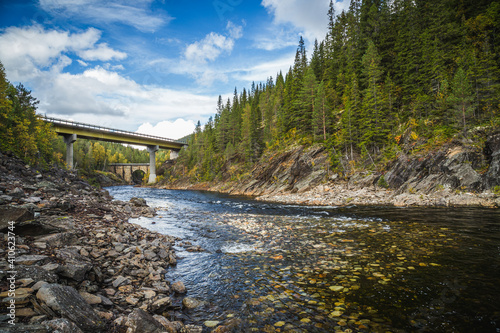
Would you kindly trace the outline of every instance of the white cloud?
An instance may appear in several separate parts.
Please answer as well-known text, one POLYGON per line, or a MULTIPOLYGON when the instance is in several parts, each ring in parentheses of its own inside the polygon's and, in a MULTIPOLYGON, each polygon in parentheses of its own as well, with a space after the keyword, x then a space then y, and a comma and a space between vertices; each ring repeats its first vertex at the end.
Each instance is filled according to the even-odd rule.
POLYGON ((186 59, 192 61, 204 63, 207 61, 212 61, 216 59, 223 51, 231 51, 234 45, 234 40, 225 36, 212 32, 202 40, 189 45, 186 49, 185 54, 186 59))
MULTIPOLYGON (((315 39, 322 40, 326 36, 328 21, 328 12, 330 0, 263 0, 261 4, 267 9, 270 14, 274 15, 274 23, 279 25, 282 24, 290 24, 296 27, 305 36, 303 37, 311 42, 315 39)), ((335 1, 334 6, 338 14, 343 9, 347 9, 348 1, 335 1)))
POLYGON ((135 130, 139 124, 148 123, 158 123, 164 121, 172 121, 179 118, 204 120, 214 113, 217 97, 200 95, 153 86, 141 85, 112 71, 107 70, 101 67, 96 67, 87 70, 80 74, 41 72, 37 78, 31 82, 35 96, 40 99, 39 112, 56 117, 70 117, 74 120, 114 128, 129 130, 135 130))
POLYGON ((113 50, 105 44, 96 44, 102 34, 99 30, 92 28, 80 33, 71 33, 67 31, 51 30, 45 30, 41 25, 34 25, 23 27, 12 27, 6 28, 0 36, 0 58, 6 69, 9 79, 15 81, 26 81, 38 75, 40 70, 57 65, 51 70, 61 70, 73 62, 66 54, 73 53, 79 55, 85 60, 103 60, 122 59, 127 56, 125 53, 113 50))
POLYGON ((81 33, 72 33, 56 30, 46 30, 39 26, 21 28, 11 27, 0 33, 0 58, 5 68, 8 79, 14 82, 24 82, 33 92, 33 96, 40 100, 39 112, 50 116, 70 118, 78 121, 127 130, 136 130, 139 125, 148 122, 154 124, 163 121, 172 121, 179 118, 204 120, 214 113, 217 96, 208 96, 162 88, 156 85, 140 84, 129 78, 123 76, 117 71, 125 69, 121 64, 116 65, 108 63, 98 66, 91 65, 85 61, 113 59, 125 57, 125 53, 114 50, 105 44, 99 43, 100 31, 91 28, 81 33), (81 73, 72 73, 64 72, 67 66, 73 62, 69 56, 81 55, 83 59, 75 59, 85 70, 81 73))
POLYGON ((209 61, 213 61, 219 57, 224 52, 230 53, 234 46, 236 40, 242 37, 242 26, 237 26, 230 22, 227 25, 228 36, 226 36, 213 32, 205 36, 205 38, 200 41, 195 42, 187 46, 184 55, 187 60, 203 64, 209 61))
POLYGON ((80 65, 84 67, 88 67, 88 63, 85 62, 79 59, 77 61, 80 65))
POLYGON ((286 75, 290 66, 292 65, 295 57, 295 53, 293 53, 272 61, 262 63, 246 69, 244 69, 233 75, 234 78, 248 82, 262 82, 268 78, 273 76, 274 82, 276 79, 276 75, 281 71, 283 75, 286 75))
POLYGON ((191 120, 177 119, 174 121, 164 121, 160 122, 153 126, 149 122, 141 125, 136 132, 146 134, 158 136, 168 138, 175 139, 179 139, 183 137, 193 133, 195 129, 195 123, 191 120))
POLYGON ((104 61, 108 61, 114 59, 120 60, 126 58, 127 54, 122 52, 111 49, 106 43, 100 43, 95 48, 84 50, 77 53, 82 59, 92 61, 99 60, 104 61))
POLYGON ((44 10, 58 16, 69 17, 73 19, 79 19, 85 22, 91 21, 95 24, 100 24, 119 23, 132 26, 143 32, 152 32, 174 19, 165 13, 152 13, 149 9, 153 0, 141 1, 113 0, 109 1, 95 0, 39 0, 40 7, 44 10))

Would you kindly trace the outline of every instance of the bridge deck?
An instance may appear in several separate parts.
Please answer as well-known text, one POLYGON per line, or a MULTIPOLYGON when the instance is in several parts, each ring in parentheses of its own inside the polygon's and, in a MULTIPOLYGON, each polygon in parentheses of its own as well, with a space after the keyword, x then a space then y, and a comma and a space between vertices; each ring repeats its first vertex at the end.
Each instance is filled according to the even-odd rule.
POLYGON ((166 149, 178 151, 187 143, 161 137, 115 129, 99 126, 71 121, 61 119, 45 117, 44 120, 53 124, 54 130, 59 134, 76 134, 78 138, 82 138, 119 143, 125 143, 146 146, 154 146, 158 145, 160 149, 166 149))

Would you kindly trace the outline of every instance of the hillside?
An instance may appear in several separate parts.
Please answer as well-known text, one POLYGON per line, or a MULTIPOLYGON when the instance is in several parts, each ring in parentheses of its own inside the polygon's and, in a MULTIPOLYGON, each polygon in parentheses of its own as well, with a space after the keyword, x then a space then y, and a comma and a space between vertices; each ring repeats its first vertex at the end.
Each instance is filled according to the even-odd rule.
POLYGON ((287 73, 277 73, 276 77, 242 90, 235 89, 233 98, 226 101, 219 97, 215 115, 203 126, 199 123, 189 141, 189 147, 181 152, 175 170, 167 173, 165 179, 198 185, 206 182, 224 190, 231 188, 233 192, 255 194, 298 191, 315 184, 302 176, 302 171, 309 170, 323 182, 333 175, 350 186, 363 173, 394 190, 427 193, 436 189, 483 192, 497 186, 498 174, 489 170, 491 155, 484 151, 486 143, 500 128, 500 43, 495 33, 500 27, 500 1, 473 2, 450 0, 436 2, 399 0, 390 2, 353 0, 348 11, 336 13, 332 4, 328 13, 329 23, 323 42, 317 40, 311 53, 307 52, 304 40, 300 38, 294 62, 287 73), (435 174, 428 184, 419 181, 435 174), (282 174, 281 169, 292 173, 282 174))
POLYGON ((170 161, 163 167, 169 181, 164 181, 158 185, 165 188, 200 189, 232 194, 257 196, 261 200, 318 205, 357 205, 436 206, 473 206, 500 207, 500 131, 491 131, 483 130, 475 133, 484 140, 484 146, 479 146, 471 140, 456 138, 436 147, 425 147, 401 152, 398 157, 390 161, 385 165, 378 165, 375 171, 359 170, 347 175, 330 170, 328 149, 319 144, 307 147, 302 145, 288 146, 284 149, 266 152, 254 166, 250 172, 244 173, 245 165, 234 160, 225 163, 221 172, 223 179, 211 182, 201 182, 193 181, 188 174, 183 176, 184 166, 180 163, 170 161))

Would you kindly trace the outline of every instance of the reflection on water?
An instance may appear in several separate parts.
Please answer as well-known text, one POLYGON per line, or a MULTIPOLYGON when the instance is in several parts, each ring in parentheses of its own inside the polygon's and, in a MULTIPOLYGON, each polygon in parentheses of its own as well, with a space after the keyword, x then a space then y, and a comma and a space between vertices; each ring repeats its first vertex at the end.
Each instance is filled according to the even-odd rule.
POLYGON ((151 206, 161 208, 156 217, 131 220, 149 229, 181 238, 175 248, 180 259, 175 268, 169 268, 166 279, 170 281, 182 280, 188 288, 188 296, 205 301, 204 306, 188 312, 178 313, 185 321, 203 325, 205 320, 216 321, 237 331, 300 332, 500 332, 500 211, 484 209, 406 209, 381 207, 347 208, 290 206, 252 201, 246 198, 227 197, 211 193, 120 187, 107 188, 116 199, 127 200, 134 196, 144 197, 151 206), (205 252, 187 252, 186 244, 202 246, 205 252))

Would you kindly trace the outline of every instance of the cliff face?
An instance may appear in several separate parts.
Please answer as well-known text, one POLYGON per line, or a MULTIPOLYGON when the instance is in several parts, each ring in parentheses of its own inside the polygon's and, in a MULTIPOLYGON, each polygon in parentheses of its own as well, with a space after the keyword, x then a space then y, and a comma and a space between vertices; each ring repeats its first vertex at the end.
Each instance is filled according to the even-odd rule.
MULTIPOLYGON (((325 188, 339 192, 351 191, 350 197, 363 195, 359 190, 363 189, 387 191, 386 198, 393 198, 379 203, 400 203, 406 194, 424 196, 438 193, 439 199, 446 193, 458 194, 490 193, 493 188, 500 185, 500 131, 486 137, 482 146, 463 140, 455 140, 438 148, 419 153, 408 154, 402 153, 381 172, 362 172, 343 178, 328 170, 328 152, 323 146, 317 145, 309 147, 296 146, 280 152, 264 155, 247 176, 238 181, 227 181, 211 184, 205 184, 204 189, 235 194, 262 196, 275 199, 280 195, 307 194, 324 191, 325 188), (383 183, 387 183, 388 189, 378 187, 383 183)), ((185 182, 181 181, 168 186, 172 187, 193 188, 185 182)), ((434 198, 432 202, 436 204, 447 201, 434 198)))

